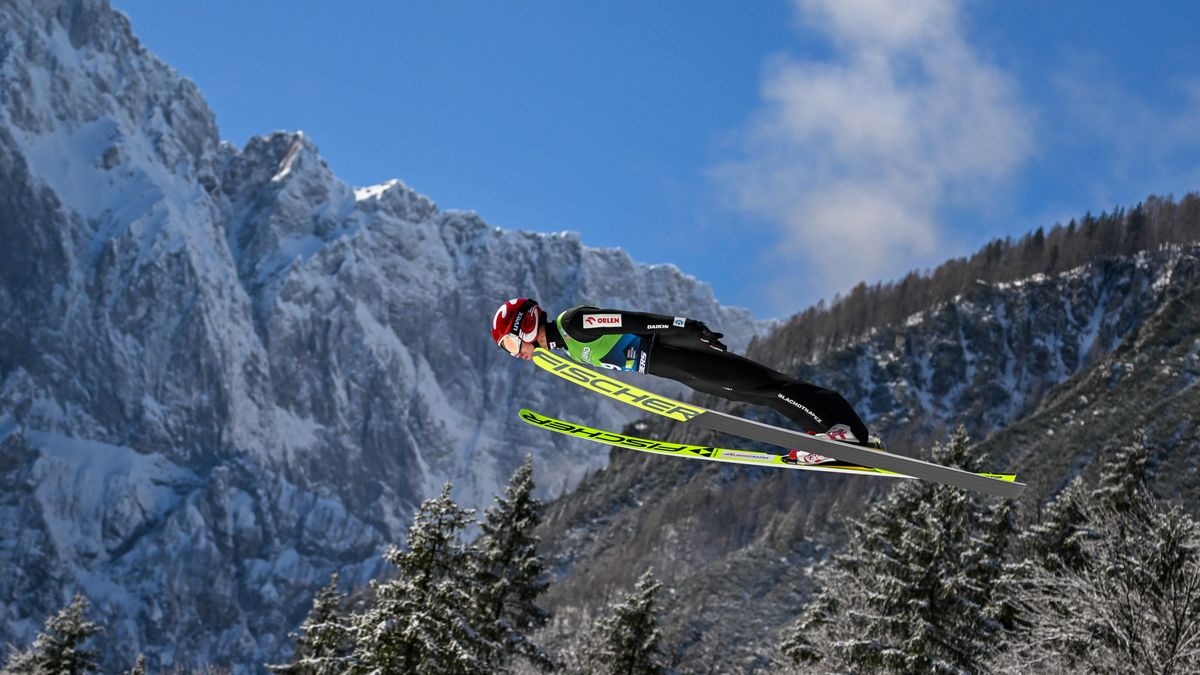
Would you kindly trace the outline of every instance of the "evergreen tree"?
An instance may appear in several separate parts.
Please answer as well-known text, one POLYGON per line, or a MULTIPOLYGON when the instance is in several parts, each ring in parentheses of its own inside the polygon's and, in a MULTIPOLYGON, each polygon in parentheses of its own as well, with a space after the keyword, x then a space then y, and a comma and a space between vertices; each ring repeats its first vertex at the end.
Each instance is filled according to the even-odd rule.
POLYGON ((550 616, 534 602, 547 588, 542 562, 537 553, 539 541, 533 534, 540 521, 541 502, 533 497, 532 456, 528 456, 509 481, 503 497, 496 496, 496 506, 486 510, 481 535, 476 543, 479 552, 477 576, 481 614, 477 623, 487 639, 499 648, 489 659, 493 668, 505 667, 514 656, 524 657, 541 669, 548 670, 555 666, 547 653, 528 639, 528 633, 545 625, 550 616))
POLYGON ((1089 517, 1087 509, 1088 497, 1082 477, 1076 477, 1067 487, 1053 499, 1045 509, 1040 522, 1031 526, 1020 536, 1026 552, 1025 563, 1040 565, 1052 571, 1064 568, 1080 569, 1085 563, 1082 543, 1091 535, 1088 526, 1089 517))
POLYGON ((1169 673, 1200 672, 1200 526, 1178 507, 1165 511, 1154 501, 1129 511, 1097 510, 1090 524, 1098 536, 1083 543, 1087 564, 1078 569, 1064 568, 1054 571, 1038 567, 1022 586, 1022 610, 1029 629, 1011 642, 1006 668, 1016 673, 1059 669, 1098 673, 1128 673, 1134 663, 1138 672, 1169 673))
MULTIPOLYGON (((971 554, 975 560, 977 582, 984 591, 984 616, 992 623, 987 632, 987 637, 1010 634, 1019 628, 1019 595, 1006 560, 1013 548, 1013 543, 1017 535, 1016 504, 1015 500, 999 500, 985 508, 981 534, 977 548, 971 554)), ((994 643, 989 640, 984 647, 994 653, 994 643)))
POLYGON ((139 654, 137 658, 133 670, 127 671, 127 675, 147 675, 147 673, 144 654, 139 654))
POLYGON ((10 643, 7 648, 10 653, 9 657, 4 666, 0 671, 0 674, 7 675, 31 675, 39 672, 36 665, 36 656, 31 649, 20 650, 10 643))
POLYGON ((1106 461, 1102 465, 1099 486, 1091 495, 1091 501, 1098 508, 1121 512, 1127 512, 1152 499, 1149 486, 1150 477, 1148 463, 1150 452, 1150 445, 1144 429, 1138 429, 1131 441, 1106 457, 1106 461))
POLYGON ((598 622, 598 639, 585 648, 586 672, 613 675, 652 675, 667 672, 666 657, 660 645, 662 637, 659 621, 658 595, 663 586, 648 569, 639 579, 631 593, 623 594, 620 600, 609 607, 609 614, 598 622))
MULTIPOLYGON (((978 671, 988 659, 993 639, 1011 620, 1014 601, 1003 593, 1001 564, 1013 527, 1011 504, 988 501, 968 492, 921 481, 900 483, 853 528, 846 552, 822 566, 817 576, 822 589, 797 622, 793 636, 782 649, 795 663, 820 662, 830 667, 853 672, 880 671, 916 673, 978 671)), ((971 469, 966 433, 960 427, 947 444, 934 448, 934 462, 971 469)))
POLYGON ((13 654, 5 665, 4 672, 25 675, 73 675, 99 671, 96 652, 84 648, 84 643, 103 630, 99 625, 86 620, 85 615, 89 606, 87 601, 81 594, 76 594, 72 602, 46 621, 44 629, 35 639, 31 649, 13 654))
POLYGON ((496 649, 471 621, 480 614, 478 603, 480 595, 472 573, 474 552, 459 541, 463 530, 473 523, 474 510, 461 508, 450 498, 451 485, 446 483, 439 497, 425 501, 416 515, 408 534, 408 551, 390 547, 383 557, 397 568, 397 577, 384 583, 372 582, 376 599, 367 611, 355 617, 352 628, 355 642, 352 672, 441 673, 488 673, 487 656, 496 649))
MULTIPOLYGON (((1127 673, 1133 663, 1140 672, 1177 673, 1200 672, 1200 525, 1178 508, 1165 509, 1149 489, 1147 465, 1150 451, 1144 434, 1139 433, 1131 443, 1105 458, 1098 486, 1086 501, 1073 496, 1070 520, 1080 522, 1068 539, 1074 553, 1060 564, 1025 565, 1018 584, 1021 621, 1028 629, 1011 639, 1003 668, 1015 672, 1058 669, 1103 673, 1127 673)), ((1071 488, 1076 495, 1083 492, 1078 480, 1071 488)))
POLYGON ((326 586, 318 592, 308 615, 296 633, 292 634, 296 641, 295 651, 291 664, 266 666, 274 672, 308 675, 332 675, 345 671, 348 666, 351 647, 349 625, 342 609, 345 598, 338 590, 339 575, 335 572, 326 586))

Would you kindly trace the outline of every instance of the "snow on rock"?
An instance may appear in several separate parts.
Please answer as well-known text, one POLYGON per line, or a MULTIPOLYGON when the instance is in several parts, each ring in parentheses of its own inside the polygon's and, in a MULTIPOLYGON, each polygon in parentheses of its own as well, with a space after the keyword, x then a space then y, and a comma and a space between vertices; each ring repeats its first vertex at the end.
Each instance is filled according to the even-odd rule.
POLYGON ((1009 283, 983 283, 948 302, 915 315, 902 326, 877 329, 844 348, 822 356, 821 366, 814 360, 793 365, 792 372, 803 379, 824 384, 842 392, 874 428, 894 440, 891 445, 902 452, 919 447, 924 440, 939 436, 945 428, 962 423, 978 439, 1005 426, 1035 405, 1048 390, 1111 352, 1132 330, 1170 298, 1174 286, 1193 284, 1200 275, 1200 247, 1171 247, 1133 257, 1104 260, 1051 278, 1041 274, 1009 283))
POLYGON ((287 636, 333 570, 361 584, 378 570, 382 547, 402 539, 414 508, 449 479, 468 506, 487 506, 528 452, 533 454, 543 494, 565 490, 608 457, 583 443, 540 433, 515 419, 519 406, 614 427, 630 419, 630 409, 583 392, 503 355, 489 340, 486 326, 498 303, 520 294, 537 298, 552 312, 586 301, 696 317, 722 329, 733 348, 742 348, 767 326, 716 302, 708 286, 668 265, 642 266, 620 250, 587 248, 577 235, 502 231, 469 212, 445 211, 398 180, 356 190, 334 177, 312 139, 297 131, 254 138, 241 149, 220 141, 213 116, 196 87, 139 45, 126 18, 102 0, 15 0, 0 5, 0 37, 0 239, 0 433, 0 561, 17 572, 0 581, 0 641, 21 644, 78 588, 89 596, 109 628, 107 670, 127 669, 141 650, 155 670, 207 663, 253 664, 286 658, 287 636))

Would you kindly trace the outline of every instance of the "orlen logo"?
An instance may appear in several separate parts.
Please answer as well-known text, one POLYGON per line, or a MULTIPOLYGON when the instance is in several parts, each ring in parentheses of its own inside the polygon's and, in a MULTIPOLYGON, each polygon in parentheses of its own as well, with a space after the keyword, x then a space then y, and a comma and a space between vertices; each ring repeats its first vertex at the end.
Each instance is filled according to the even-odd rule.
POLYGON ((620 327, 622 324, 621 314, 590 314, 583 317, 584 328, 615 327, 620 327))

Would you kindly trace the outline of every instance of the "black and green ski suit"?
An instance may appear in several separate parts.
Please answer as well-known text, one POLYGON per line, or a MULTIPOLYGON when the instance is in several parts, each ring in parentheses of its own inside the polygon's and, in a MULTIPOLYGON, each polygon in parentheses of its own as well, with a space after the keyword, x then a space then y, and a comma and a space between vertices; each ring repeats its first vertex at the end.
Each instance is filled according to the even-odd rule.
POLYGON ((712 332, 702 321, 648 313, 580 306, 566 310, 546 326, 549 347, 566 350, 572 359, 582 363, 617 370, 642 372, 678 381, 697 391, 732 400, 770 407, 794 422, 804 431, 822 433, 837 423, 846 424, 861 442, 867 442, 868 429, 848 402, 837 392, 794 379, 741 356, 728 352, 720 341, 721 334, 712 332))

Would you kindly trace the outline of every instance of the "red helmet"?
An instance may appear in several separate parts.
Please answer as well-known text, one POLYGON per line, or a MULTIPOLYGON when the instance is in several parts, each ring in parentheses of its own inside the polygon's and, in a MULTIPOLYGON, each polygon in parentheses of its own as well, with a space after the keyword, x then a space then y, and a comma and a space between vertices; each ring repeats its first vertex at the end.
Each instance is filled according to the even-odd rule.
POLYGON ((533 343, 537 336, 538 328, 545 313, 538 305, 536 300, 524 298, 516 298, 506 302, 499 307, 493 319, 492 330, 492 338, 500 347, 513 354, 519 351, 520 343, 514 343, 508 338, 511 349, 504 344, 508 336, 512 335, 522 342, 533 343))

